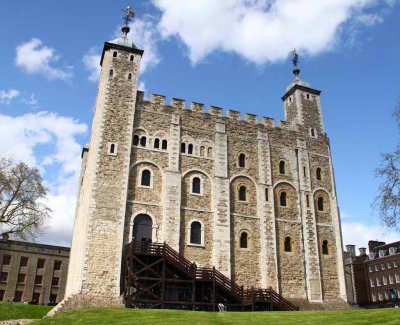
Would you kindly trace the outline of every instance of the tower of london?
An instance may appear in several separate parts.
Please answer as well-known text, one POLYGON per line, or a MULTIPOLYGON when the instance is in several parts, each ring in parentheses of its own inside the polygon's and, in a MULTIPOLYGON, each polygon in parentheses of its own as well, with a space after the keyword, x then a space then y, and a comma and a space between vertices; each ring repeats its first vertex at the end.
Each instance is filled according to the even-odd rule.
POLYGON ((300 79, 298 68, 294 69, 295 77, 282 93, 285 121, 275 121, 271 118, 210 106, 206 108, 203 104, 154 94, 147 96, 138 89, 139 69, 143 52, 126 37, 130 29, 125 25, 122 37, 105 43, 101 58, 101 71, 89 147, 82 151, 82 166, 66 292, 67 297, 78 296, 96 300, 98 305, 120 305, 124 279, 122 275, 122 254, 124 246, 132 241, 166 243, 184 257, 202 267, 214 267, 226 276, 246 288, 272 288, 285 297, 323 303, 337 299, 346 299, 342 253, 341 228, 329 140, 325 133, 319 91, 300 79))

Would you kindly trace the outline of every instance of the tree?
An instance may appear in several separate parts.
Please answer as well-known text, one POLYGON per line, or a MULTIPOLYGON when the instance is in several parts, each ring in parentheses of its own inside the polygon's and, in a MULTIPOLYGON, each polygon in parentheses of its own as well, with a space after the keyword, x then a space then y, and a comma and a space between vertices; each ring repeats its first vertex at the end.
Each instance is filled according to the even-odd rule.
MULTIPOLYGON (((398 231, 400 231, 400 143, 394 152, 382 154, 380 167, 375 170, 375 176, 380 179, 381 184, 380 184, 378 193, 373 204, 374 208, 378 209, 380 218, 384 225, 389 228, 393 228, 398 231)), ((400 102, 393 111, 393 115, 400 129, 400 102)))
POLYGON ((50 216, 51 209, 45 204, 46 192, 46 188, 44 187, 42 178, 37 168, 31 168, 21 161, 17 163, 12 159, 0 158, 0 235, 13 235, 21 239, 34 238, 41 233, 44 223, 50 216))

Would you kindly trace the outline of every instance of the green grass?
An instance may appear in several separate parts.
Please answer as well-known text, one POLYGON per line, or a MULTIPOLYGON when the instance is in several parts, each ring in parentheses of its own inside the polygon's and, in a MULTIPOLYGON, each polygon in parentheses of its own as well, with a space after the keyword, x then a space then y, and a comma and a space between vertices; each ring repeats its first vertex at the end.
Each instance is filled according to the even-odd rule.
POLYGON ((334 324, 400 324, 400 309, 389 308, 385 309, 361 310, 337 311, 314 311, 292 312, 251 312, 247 313, 231 312, 227 312, 221 313, 180 311, 172 310, 139 310, 107 308, 95 308, 91 309, 83 309, 65 313, 33 323, 34 324, 93 324, 97 325, 102 324, 138 324, 142 325, 147 324, 161 325, 168 324, 176 325, 183 324, 187 325, 196 324, 202 325, 209 324, 244 324, 248 325, 259 324, 298 324, 302 325, 311 324, 325 325, 334 324))
POLYGON ((27 305, 19 303, 5 302, 0 302, 0 321, 4 320, 15 319, 39 319, 46 315, 52 308, 48 306, 34 305, 27 305))

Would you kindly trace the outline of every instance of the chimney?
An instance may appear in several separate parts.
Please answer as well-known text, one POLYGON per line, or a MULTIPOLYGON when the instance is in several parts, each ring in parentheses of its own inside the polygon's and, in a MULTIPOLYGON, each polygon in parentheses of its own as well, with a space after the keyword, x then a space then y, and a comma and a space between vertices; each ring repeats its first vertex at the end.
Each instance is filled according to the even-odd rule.
POLYGON ((372 252, 374 249, 375 248, 379 246, 385 245, 385 242, 381 242, 377 240, 375 241, 371 240, 368 242, 368 246, 369 252, 372 252))
POLYGON ((362 256, 366 255, 366 248, 365 247, 361 247, 360 249, 359 247, 359 256, 362 256))
POLYGON ((355 245, 346 245, 346 250, 350 257, 355 257, 355 245))

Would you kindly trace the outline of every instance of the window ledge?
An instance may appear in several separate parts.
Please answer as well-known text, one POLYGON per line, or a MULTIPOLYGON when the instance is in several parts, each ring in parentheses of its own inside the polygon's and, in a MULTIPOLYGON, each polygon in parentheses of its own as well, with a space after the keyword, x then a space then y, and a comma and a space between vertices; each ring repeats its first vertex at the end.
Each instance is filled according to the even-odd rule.
POLYGON ((201 248, 205 248, 205 245, 201 244, 188 243, 187 246, 197 247, 201 248))
POLYGON ((152 187, 150 186, 139 185, 138 188, 147 189, 152 189, 152 187))
POLYGON ((190 195, 202 197, 204 196, 203 193, 196 193, 190 192, 190 195))

